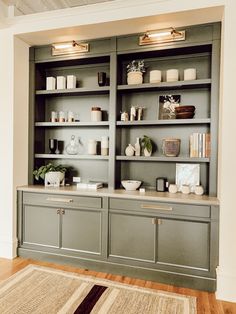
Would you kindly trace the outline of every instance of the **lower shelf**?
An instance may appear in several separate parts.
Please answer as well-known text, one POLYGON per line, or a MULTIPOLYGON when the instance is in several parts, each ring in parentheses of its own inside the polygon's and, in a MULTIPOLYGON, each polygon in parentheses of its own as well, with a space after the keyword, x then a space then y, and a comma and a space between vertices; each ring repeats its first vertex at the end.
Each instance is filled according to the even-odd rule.
POLYGON ((95 155, 76 155, 58 154, 35 154, 35 158, 44 159, 64 159, 81 160, 108 160, 109 158, 109 156, 95 155))

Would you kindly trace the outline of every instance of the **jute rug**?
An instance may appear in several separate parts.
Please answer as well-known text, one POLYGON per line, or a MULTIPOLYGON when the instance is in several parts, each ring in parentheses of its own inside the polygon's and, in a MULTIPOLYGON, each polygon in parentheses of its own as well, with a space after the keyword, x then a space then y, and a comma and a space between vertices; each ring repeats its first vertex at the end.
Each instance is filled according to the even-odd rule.
POLYGON ((196 299, 192 297, 149 289, 118 283, 108 280, 99 279, 89 276, 79 275, 72 273, 39 266, 30 265, 0 284, 0 314, 23 314, 28 313, 39 314, 69 314, 73 313, 80 314, 86 314, 90 313, 97 314, 150 314, 154 313, 163 314, 196 314, 196 299))

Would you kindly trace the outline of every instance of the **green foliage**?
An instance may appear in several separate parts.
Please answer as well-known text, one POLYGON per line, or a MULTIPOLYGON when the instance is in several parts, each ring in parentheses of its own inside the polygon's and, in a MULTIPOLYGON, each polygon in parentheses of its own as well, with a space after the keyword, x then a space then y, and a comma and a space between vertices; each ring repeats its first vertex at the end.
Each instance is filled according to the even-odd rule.
POLYGON ((130 72, 140 72, 144 73, 146 71, 145 67, 144 60, 140 60, 138 61, 134 60, 127 65, 127 70, 128 74, 130 72))
POLYGON ((39 180, 40 178, 44 180, 45 178, 45 174, 49 172, 56 172, 58 171, 64 173, 67 171, 67 167, 66 166, 58 165, 54 165, 51 163, 48 164, 43 166, 42 165, 39 169, 35 169, 33 172, 33 174, 36 180, 39 180))
POLYGON ((151 138, 145 135, 144 135, 142 139, 141 140, 142 147, 145 149, 145 147, 150 154, 152 151, 152 149, 153 147, 151 138))

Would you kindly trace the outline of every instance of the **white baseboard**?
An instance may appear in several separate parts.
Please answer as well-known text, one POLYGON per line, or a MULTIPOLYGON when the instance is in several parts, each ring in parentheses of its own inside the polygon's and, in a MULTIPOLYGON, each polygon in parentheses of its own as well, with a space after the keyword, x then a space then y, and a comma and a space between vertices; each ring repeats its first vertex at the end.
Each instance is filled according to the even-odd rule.
POLYGON ((17 249, 18 241, 16 237, 13 241, 8 241, 10 240, 3 237, 0 237, 0 257, 3 258, 13 259, 14 258, 17 256, 17 249))
POLYGON ((217 269, 217 286, 216 297, 219 301, 220 300, 231 302, 236 302, 236 274, 231 274, 225 273, 220 271, 220 269, 217 269))

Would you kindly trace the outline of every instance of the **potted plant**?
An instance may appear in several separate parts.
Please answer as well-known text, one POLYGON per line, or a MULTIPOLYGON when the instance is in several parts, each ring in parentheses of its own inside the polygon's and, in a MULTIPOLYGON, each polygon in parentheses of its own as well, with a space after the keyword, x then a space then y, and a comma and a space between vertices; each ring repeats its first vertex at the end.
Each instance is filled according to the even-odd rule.
POLYGON ((34 176, 36 180, 43 179, 45 183, 45 186, 55 186, 64 185, 65 172, 67 171, 67 167, 60 165, 54 165, 51 163, 49 163, 49 164, 41 166, 40 168, 34 170, 33 173, 34 176))
POLYGON ((151 156, 153 147, 153 144, 151 138, 145 135, 144 135, 142 139, 141 138, 141 143, 143 148, 144 156, 148 157, 151 156))
POLYGON ((144 60, 140 60, 138 61, 134 60, 128 64, 127 67, 127 81, 128 85, 135 84, 142 84, 143 80, 143 74, 145 71, 145 69, 144 60))

